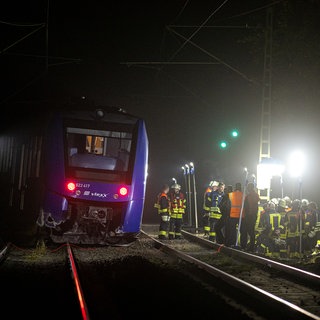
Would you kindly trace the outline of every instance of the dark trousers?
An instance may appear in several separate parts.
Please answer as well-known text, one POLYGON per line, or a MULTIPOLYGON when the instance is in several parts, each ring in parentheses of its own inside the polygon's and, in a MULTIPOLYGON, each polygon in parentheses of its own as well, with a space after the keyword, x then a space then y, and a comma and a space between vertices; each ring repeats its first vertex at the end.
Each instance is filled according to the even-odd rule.
POLYGON ((227 221, 227 230, 228 230, 226 238, 226 245, 229 246, 235 246, 236 244, 238 231, 237 230, 237 226, 239 222, 239 218, 233 218, 229 217, 227 221))
POLYGON ((249 249, 247 250, 253 252, 255 248, 255 232, 256 216, 252 217, 249 217, 243 218, 241 222, 240 233, 240 244, 243 249, 249 249), (248 235, 249 237, 249 244, 248 241, 248 235))
POLYGON ((203 229, 205 234, 209 234, 210 229, 209 218, 209 212, 204 212, 202 218, 203 229))
POLYGON ((181 238, 182 234, 181 235, 182 222, 182 218, 170 218, 169 235, 169 239, 174 239, 174 238, 178 239, 181 238))
POLYGON ((159 237, 163 239, 166 238, 167 238, 169 229, 169 215, 166 213, 164 213, 160 215, 159 235, 159 237))
POLYGON ((226 222, 226 218, 222 217, 215 223, 214 228, 216 235, 216 242, 220 244, 224 244, 225 242, 225 232, 226 222))

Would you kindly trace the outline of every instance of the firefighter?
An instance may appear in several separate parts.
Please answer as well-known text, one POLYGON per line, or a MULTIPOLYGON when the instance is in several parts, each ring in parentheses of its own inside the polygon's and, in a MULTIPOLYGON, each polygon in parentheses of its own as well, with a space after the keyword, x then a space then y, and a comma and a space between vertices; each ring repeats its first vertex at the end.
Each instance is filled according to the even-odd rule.
POLYGON ((282 243, 280 237, 281 229, 283 229, 283 225, 281 223, 281 215, 277 212, 275 202, 269 201, 266 206, 263 214, 261 218, 263 229, 257 240, 257 246, 259 247, 258 252, 260 252, 267 256, 272 257, 280 257, 280 251, 282 243))
POLYGON ((281 233, 282 233, 284 229, 282 217, 280 213, 278 212, 277 208, 277 204, 271 201, 270 206, 273 209, 268 212, 267 217, 268 217, 267 222, 267 228, 268 236, 270 240, 270 244, 269 251, 270 252, 272 257, 276 257, 279 258, 281 250, 285 248, 285 242, 281 240, 281 233))
POLYGON ((204 193, 203 204, 203 214, 202 218, 203 224, 204 236, 209 236, 210 228, 209 221, 210 209, 212 202, 211 195, 212 191, 216 191, 218 187, 219 183, 220 182, 214 181, 210 181, 210 182, 204 193))
POLYGON ((280 238, 281 240, 284 245, 281 247, 280 252, 280 256, 284 258, 288 257, 287 256, 287 230, 285 222, 285 217, 288 210, 288 208, 287 203, 285 198, 281 198, 278 203, 277 210, 281 216, 281 225, 284 227, 281 229, 280 238))
POLYGON ((169 228, 170 214, 170 201, 168 196, 169 188, 169 187, 166 183, 162 188, 160 193, 157 196, 156 202, 154 206, 158 211, 159 216, 160 214, 160 220, 159 231, 158 238, 162 240, 167 239, 168 235, 169 228))
POLYGON ((283 198, 286 202, 286 209, 287 213, 289 211, 291 211, 292 207, 292 201, 290 197, 288 196, 286 196, 283 198))
POLYGON ((309 256, 316 245, 317 241, 316 237, 317 227, 318 211, 317 204, 312 201, 307 203, 307 205, 305 209, 305 225, 304 223, 305 236, 303 248, 304 248, 304 253, 309 256))
POLYGON ((186 206, 186 199, 184 194, 181 190, 181 186, 179 184, 175 183, 175 184, 171 186, 171 190, 169 196, 171 206, 170 207, 169 240, 178 239, 182 239, 181 228, 182 228, 183 216, 185 214, 186 206))
POLYGON ((219 205, 221 200, 224 193, 224 189, 225 185, 223 182, 219 182, 219 184, 217 190, 213 190, 210 195, 211 203, 210 211, 209 216, 209 226, 210 224, 209 239, 211 241, 215 241, 216 239, 215 225, 222 216, 219 205))
POLYGON ((224 192, 225 187, 226 186, 222 185, 219 187, 221 195, 221 199, 219 203, 220 213, 221 211, 221 217, 215 224, 214 228, 216 236, 216 242, 220 244, 225 244, 226 240, 227 229, 227 225, 226 224, 228 220, 230 215, 231 203, 229 196, 228 190, 230 190, 230 188, 225 191, 224 192))
POLYGON ((292 201, 291 210, 286 213, 285 218, 285 225, 287 232, 287 257, 290 258, 296 258, 300 257, 299 252, 299 239, 300 231, 299 227, 300 221, 301 201, 298 199, 294 199, 296 200, 292 201))

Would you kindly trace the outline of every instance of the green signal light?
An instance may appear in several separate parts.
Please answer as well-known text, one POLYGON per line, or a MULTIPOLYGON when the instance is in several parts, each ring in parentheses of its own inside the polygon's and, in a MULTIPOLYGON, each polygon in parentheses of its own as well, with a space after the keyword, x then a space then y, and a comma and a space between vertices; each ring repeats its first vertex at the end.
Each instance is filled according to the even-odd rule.
POLYGON ((238 130, 232 130, 231 135, 231 136, 235 138, 239 136, 239 134, 238 130))
POLYGON ((222 149, 226 149, 228 145, 226 141, 221 141, 219 144, 220 148, 222 149))

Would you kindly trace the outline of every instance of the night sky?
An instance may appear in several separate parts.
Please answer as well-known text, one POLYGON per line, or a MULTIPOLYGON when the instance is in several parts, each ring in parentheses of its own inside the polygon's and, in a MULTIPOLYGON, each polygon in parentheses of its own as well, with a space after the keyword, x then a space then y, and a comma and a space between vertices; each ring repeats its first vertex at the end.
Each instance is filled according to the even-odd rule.
MULTIPOLYGON (((153 202, 162 185, 175 177, 185 190, 184 178, 181 166, 191 161, 195 164, 198 197, 201 201, 203 192, 209 180, 218 179, 232 185, 244 179, 244 167, 248 168, 250 174, 255 174, 259 158, 264 56, 264 31, 267 7, 273 7, 271 150, 271 157, 285 164, 292 150, 301 149, 307 155, 307 167, 303 177, 303 197, 320 203, 319 187, 320 175, 318 166, 320 129, 319 124, 319 79, 320 47, 319 21, 320 1, 304 0, 279 1, 255 0, 186 1, 182 0, 160 1, 12 1, 1 1, 0 12, 1 55, 0 59, 2 86, 0 93, 2 124, 11 125, 13 106, 18 106, 30 113, 39 108, 46 110, 51 103, 62 104, 68 100, 75 103, 83 97, 96 106, 110 105, 123 107, 128 112, 142 117, 146 120, 150 149, 145 218, 154 216, 153 202), (218 149, 218 140, 230 137, 228 132, 237 127, 241 135, 225 150, 218 149)), ((284 195, 294 196, 298 183, 284 173, 284 195)))

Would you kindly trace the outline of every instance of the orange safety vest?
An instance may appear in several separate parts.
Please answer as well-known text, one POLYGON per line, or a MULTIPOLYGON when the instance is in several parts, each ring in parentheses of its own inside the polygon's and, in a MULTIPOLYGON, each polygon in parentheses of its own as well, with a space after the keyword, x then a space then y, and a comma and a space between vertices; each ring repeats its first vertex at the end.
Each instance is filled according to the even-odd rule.
POLYGON ((241 209, 242 203, 243 192, 237 190, 230 193, 229 192, 229 196, 231 203, 230 218, 239 218, 240 216, 241 209))

